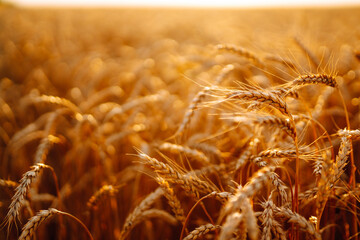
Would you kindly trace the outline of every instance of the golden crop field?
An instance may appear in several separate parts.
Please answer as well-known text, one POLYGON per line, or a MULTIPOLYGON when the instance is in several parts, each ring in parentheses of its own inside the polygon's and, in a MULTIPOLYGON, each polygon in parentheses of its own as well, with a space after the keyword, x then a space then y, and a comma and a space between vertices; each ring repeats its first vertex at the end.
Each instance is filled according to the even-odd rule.
POLYGON ((0 6, 0 239, 207 239, 297 239, 358 239, 360 227, 360 161, 360 9, 270 9, 264 10, 214 9, 32 9, 0 6))

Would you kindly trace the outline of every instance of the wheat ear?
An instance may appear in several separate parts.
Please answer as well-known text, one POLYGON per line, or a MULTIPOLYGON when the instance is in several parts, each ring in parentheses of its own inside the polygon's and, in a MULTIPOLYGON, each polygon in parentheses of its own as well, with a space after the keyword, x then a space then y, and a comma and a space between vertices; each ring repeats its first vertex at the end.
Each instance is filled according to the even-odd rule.
POLYGON ((198 227, 187 235, 183 240, 195 240, 211 231, 213 231, 220 228, 220 226, 211 224, 210 223, 208 224, 203 225, 199 227, 198 227))
POLYGON ((30 240, 32 236, 36 231, 40 224, 44 221, 50 218, 56 214, 58 214, 61 212, 53 208, 51 208, 47 210, 40 210, 40 212, 38 212, 38 214, 29 219, 29 220, 24 226, 22 230, 22 232, 18 240, 30 240))
POLYGON ((231 44, 220 44, 215 47, 219 50, 230 52, 238 55, 250 60, 259 65, 262 66, 264 65, 262 60, 258 57, 257 57, 255 53, 252 52, 247 49, 231 44))
POLYGON ((153 103, 164 99, 169 94, 167 91, 163 90, 157 94, 144 96, 145 97, 140 97, 126 103, 120 106, 112 107, 110 111, 106 113, 105 117, 104 118, 104 122, 108 122, 109 121, 116 116, 120 116, 124 114, 126 112, 130 110, 135 108, 135 107, 143 105, 147 103, 153 103))
POLYGON ((347 137, 342 137, 341 140, 341 142, 338 154, 336 157, 335 163, 333 164, 333 168, 334 172, 331 178, 330 179, 330 187, 332 188, 337 181, 344 172, 344 169, 345 167, 348 163, 348 158, 351 151, 351 142, 349 138, 347 137))
POLYGON ((134 224, 133 227, 137 224, 149 218, 160 218, 172 225, 176 225, 178 224, 178 220, 166 211, 157 209, 150 209, 141 213, 141 214, 134 224))
POLYGON ((23 205, 25 201, 25 197, 29 189, 30 185, 33 181, 39 174, 42 169, 46 168, 50 168, 50 167, 44 164, 39 163, 31 167, 31 170, 25 173, 20 181, 20 183, 18 187, 17 185, 16 192, 12 198, 12 201, 9 207, 9 210, 5 218, 5 220, 4 224, 8 224, 8 230, 9 230, 13 222, 15 222, 19 217, 20 210, 23 205))
POLYGON ((144 212, 149 209, 152 204, 160 197, 164 194, 164 193, 163 189, 159 187, 154 192, 150 193, 147 197, 143 199, 139 205, 130 213, 126 219, 124 224, 120 235, 120 239, 125 239, 135 224, 134 224, 141 215, 144 212))
POLYGON ((182 187, 188 194, 192 196, 199 197, 199 192, 203 193, 207 193, 207 194, 218 190, 208 183, 200 179, 195 175, 183 175, 167 164, 159 161, 157 159, 149 157, 148 155, 139 151, 138 155, 143 161, 143 162, 151 167, 160 175, 168 181, 175 183, 182 187))
MULTIPOLYGON (((206 96, 212 89, 211 87, 205 87, 195 95, 195 96, 192 100, 190 105, 187 109, 182 122, 179 127, 175 135, 183 135, 183 134, 187 129, 190 124, 191 120, 194 115, 195 111, 197 110, 200 103, 204 100, 206 96)), ((214 82, 215 86, 221 83, 226 77, 234 68, 233 64, 229 64, 224 67, 216 78, 214 82)))
POLYGON ((257 144, 258 145, 260 141, 258 138, 253 138, 255 139, 252 139, 241 155, 236 161, 235 170, 237 170, 245 164, 251 158, 253 150, 257 148, 257 144))
POLYGON ((179 200, 176 196, 174 192, 173 188, 171 188, 168 182, 164 179, 160 177, 157 177, 156 180, 160 186, 163 190, 164 191, 164 195, 168 201, 168 202, 172 209, 177 219, 182 223, 186 222, 185 221, 185 216, 184 211, 181 206, 181 204, 179 200))
POLYGON ((79 113, 80 111, 78 107, 75 104, 68 100, 67 99, 55 96, 43 95, 35 97, 32 98, 32 99, 34 103, 43 103, 41 102, 53 104, 68 108, 69 109, 74 113, 79 113))
POLYGON ((85 112, 86 112, 94 106, 98 105, 101 102, 108 98, 113 96, 117 98, 122 97, 120 96, 124 95, 124 92, 122 88, 118 86, 111 86, 109 87, 104 89, 90 96, 87 101, 83 101, 80 105, 79 108, 85 112))
POLYGON ((190 105, 187 109, 184 117, 182 122, 179 127, 175 135, 183 135, 190 123, 193 116, 194 116, 195 110, 197 110, 199 104, 201 103, 208 93, 208 92, 212 90, 210 87, 205 87, 205 88, 197 93, 193 99, 190 105))
POLYGON ((287 108, 286 102, 280 97, 270 92, 263 91, 247 90, 249 91, 241 90, 234 90, 227 94, 226 97, 228 99, 233 99, 249 101, 254 101, 263 104, 267 104, 273 107, 278 110, 285 115, 289 115, 287 108))
POLYGON ((86 226, 77 218, 69 213, 63 212, 53 208, 49 208, 48 210, 40 210, 36 215, 29 219, 29 220, 25 225, 22 230, 22 232, 18 240, 31 240, 31 238, 34 234, 41 223, 48 219, 57 214, 61 214, 62 215, 67 216, 79 223, 86 232, 90 240, 94 240, 90 232, 86 226))
POLYGON ((277 216, 282 216, 288 218, 288 222, 297 224, 300 228, 301 229, 306 232, 313 236, 315 239, 320 240, 321 238, 321 236, 319 232, 317 232, 315 226, 304 218, 304 217, 295 212, 294 212, 287 208, 281 207, 282 208, 275 207, 274 211, 277 216))
POLYGON ((338 135, 341 137, 345 137, 349 138, 353 140, 356 140, 360 138, 360 131, 359 129, 353 130, 341 129, 338 131, 338 135))
POLYGON ((19 185, 18 183, 13 181, 9 180, 0 179, 0 186, 9 188, 14 189, 19 185))
POLYGON ((87 203, 87 207, 91 209, 95 208, 101 200, 102 199, 106 196, 112 196, 118 192, 118 187, 115 187, 111 185, 105 185, 103 186, 91 196, 87 203))
POLYGON ((334 76, 323 74, 312 74, 310 75, 305 75, 299 76, 295 79, 292 82, 292 84, 296 86, 300 85, 317 84, 324 84, 331 87, 337 88, 338 86, 334 76))
POLYGON ((159 150, 164 151, 168 151, 174 154, 177 154, 182 153, 193 159, 198 161, 203 164, 205 163, 209 163, 209 159, 207 158, 205 154, 195 149, 192 149, 186 146, 165 142, 159 146, 159 150))
POLYGON ((269 178, 270 173, 274 171, 276 167, 265 167, 256 172, 255 174, 250 180, 244 187, 239 187, 236 191, 234 195, 229 200, 224 209, 224 214, 229 214, 227 213, 233 212, 241 208, 241 204, 245 198, 251 197, 256 194, 256 192, 260 190, 263 185, 268 181, 270 177, 269 178))
POLYGON ((264 210, 261 215, 263 220, 262 221, 263 228, 262 233, 261 240, 269 240, 273 239, 272 235, 272 231, 274 234, 275 239, 287 240, 286 239, 286 234, 282 228, 279 222, 275 219, 275 215, 274 213, 275 207, 276 207, 271 199, 272 194, 270 194, 269 199, 265 202, 260 205, 264 208, 264 210))
POLYGON ((228 216, 225 223, 221 226, 221 231, 219 236, 219 240, 224 240, 233 239, 234 235, 234 233, 240 231, 240 232, 245 234, 245 240, 246 238, 246 224, 241 224, 241 222, 243 222, 244 217, 242 213, 236 212, 234 212, 229 215, 228 216))
MULTIPOLYGON (((237 225, 241 222, 239 222, 235 224, 232 222, 237 220, 233 218, 236 213, 237 211, 241 210, 243 220, 245 223, 246 228, 245 228, 248 235, 249 239, 254 240, 258 239, 259 232, 259 228, 257 224, 257 220, 253 211, 249 198, 243 195, 239 198, 237 198, 237 202, 239 207, 239 209, 235 209, 235 213, 228 215, 225 221, 224 226, 224 232, 235 232, 237 225), (233 227, 233 229, 230 228, 233 227)), ((234 200, 230 197, 230 201, 234 200)), ((237 188, 241 190, 241 187, 237 188)))
POLYGON ((257 118, 255 122, 261 124, 277 127, 284 131, 293 139, 295 139, 296 135, 296 131, 294 127, 288 118, 284 118, 273 116, 267 116, 265 117, 261 117, 257 118))

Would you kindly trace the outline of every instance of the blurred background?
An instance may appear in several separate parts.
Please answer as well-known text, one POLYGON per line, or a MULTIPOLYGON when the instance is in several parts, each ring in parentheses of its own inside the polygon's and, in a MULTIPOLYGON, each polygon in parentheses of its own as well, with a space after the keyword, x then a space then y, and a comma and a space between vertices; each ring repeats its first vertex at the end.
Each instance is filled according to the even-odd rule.
POLYGON ((274 0, 270 1, 262 0, 252 0, 254 1, 242 0, 238 1, 234 0, 219 0, 213 1, 201 0, 197 1, 187 0, 171 0, 173 1, 165 0, 87 0, 89 1, 81 0, 69 0, 57 1, 35 0, 6 0, 5 2, 13 3, 17 5, 29 7, 46 6, 56 7, 59 6, 66 6, 97 7, 101 6, 105 7, 116 6, 135 6, 133 7, 142 6, 165 7, 242 7, 240 8, 248 7, 252 8, 263 7, 282 7, 305 6, 330 6, 334 7, 341 6, 352 6, 360 4, 360 0, 348 0, 344 1, 340 0, 319 0, 315 1, 311 0, 295 0, 291 1, 283 0, 274 0))

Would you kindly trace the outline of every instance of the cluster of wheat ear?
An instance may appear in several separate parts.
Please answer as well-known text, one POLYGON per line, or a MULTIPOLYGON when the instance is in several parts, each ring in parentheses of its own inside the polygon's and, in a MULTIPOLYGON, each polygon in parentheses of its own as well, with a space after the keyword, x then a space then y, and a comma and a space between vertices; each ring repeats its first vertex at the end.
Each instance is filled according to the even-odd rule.
POLYGON ((10 8, 0 6, 0 239, 97 239, 264 239, 358 239, 360 228, 359 140, 360 136, 360 76, 358 10, 315 10, 229 11, 123 9, 113 10, 43 10, 10 8))

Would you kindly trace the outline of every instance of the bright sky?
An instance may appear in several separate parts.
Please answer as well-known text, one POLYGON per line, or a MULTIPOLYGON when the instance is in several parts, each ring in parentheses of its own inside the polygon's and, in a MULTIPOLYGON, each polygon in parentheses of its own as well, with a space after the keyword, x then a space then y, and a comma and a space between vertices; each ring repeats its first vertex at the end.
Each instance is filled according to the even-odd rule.
POLYGON ((184 7, 267 7, 276 6, 274 7, 282 6, 286 7, 287 6, 344 6, 355 5, 360 6, 360 0, 288 0, 238 0, 59 0, 6 0, 4 1, 15 3, 22 6, 75 6, 90 7, 103 6, 107 7, 114 6, 152 6, 175 7, 183 6, 184 7))

